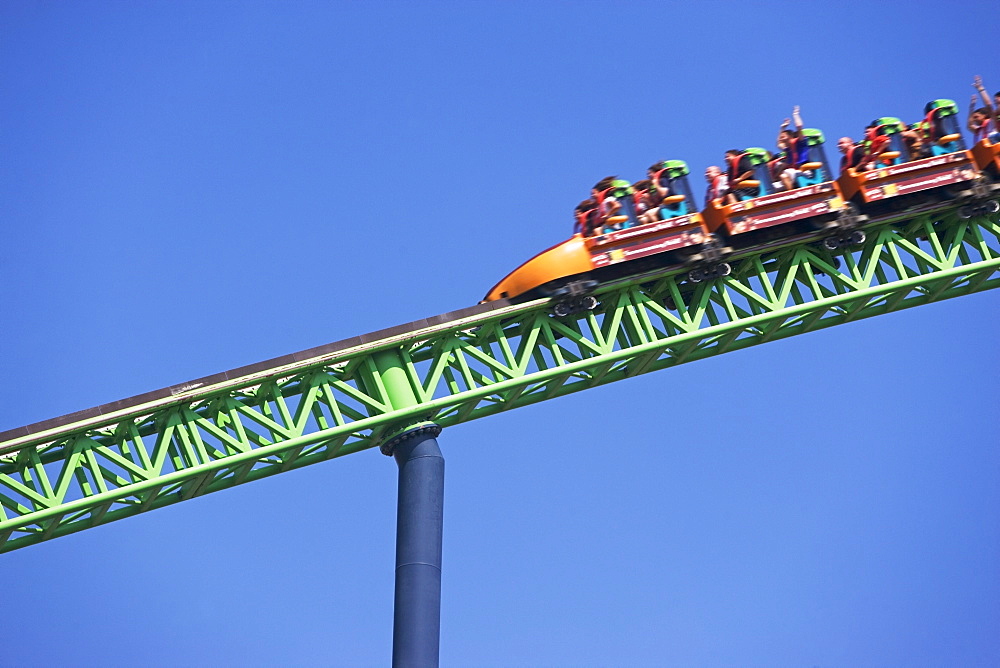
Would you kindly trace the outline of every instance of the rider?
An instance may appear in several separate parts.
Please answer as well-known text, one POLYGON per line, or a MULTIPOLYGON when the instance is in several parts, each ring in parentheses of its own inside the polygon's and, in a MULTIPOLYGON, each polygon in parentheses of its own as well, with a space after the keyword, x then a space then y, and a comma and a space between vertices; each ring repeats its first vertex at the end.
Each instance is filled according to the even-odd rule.
POLYGON ((705 197, 706 206, 713 200, 724 198, 728 190, 728 186, 726 176, 718 166, 712 165, 705 169, 705 178, 708 184, 705 197))
POLYGON ((628 196, 632 194, 631 184, 627 181, 620 179, 616 176, 608 176, 597 182, 591 190, 591 196, 598 204, 598 217, 597 233, 614 231, 623 228, 620 222, 609 223, 610 218, 621 215, 622 211, 622 204, 619 200, 620 197, 628 196))
POLYGON ((972 109, 977 99, 973 95, 970 107, 970 112, 967 126, 973 134, 973 142, 977 143, 987 138, 992 142, 1000 141, 1000 134, 996 130, 996 124, 993 117, 993 110, 989 107, 981 107, 977 109, 972 109))
POLYGON ((592 199, 588 199, 579 203, 575 209, 574 213, 576 222, 575 225, 575 231, 580 231, 585 236, 592 236, 595 232, 595 228, 597 209, 597 202, 592 199))
POLYGON ((838 149, 844 154, 840 163, 840 171, 842 172, 848 168, 853 168, 860 172, 860 166, 864 159, 864 151, 863 147, 855 143, 852 138, 845 136, 838 140, 838 149))
MULTIPOLYGON (((1000 91, 994 94, 992 103, 987 93, 980 76, 976 75, 972 84, 979 94, 983 102, 983 106, 978 111, 985 109, 989 110, 989 115, 993 122, 993 131, 1000 130, 1000 91)), ((975 108, 977 102, 973 101, 969 108, 975 108)), ((994 142, 1000 141, 1000 137, 990 140, 994 142)), ((975 95, 972 99, 975 100, 975 95)))
POLYGON ((890 137, 882 131, 878 121, 874 121, 865 128, 865 137, 861 144, 864 149, 864 155, 857 171, 864 171, 878 167, 877 163, 882 153, 888 150, 891 142, 890 137))
MULTIPOLYGON (((739 149, 729 149, 725 154, 728 167, 727 177, 730 188, 742 181, 753 178, 754 169, 750 157, 739 149)), ((743 197, 751 197, 757 194, 756 188, 743 188, 735 190, 728 190, 725 199, 725 204, 735 204, 743 197)))
POLYGON ((634 198, 637 219, 640 224, 644 224, 649 222, 653 222, 659 219, 659 205, 662 200, 658 195, 658 191, 654 188, 652 179, 644 179, 634 183, 632 187, 635 191, 634 198))
POLYGON ((808 145, 801 135, 804 125, 800 116, 800 108, 797 104, 793 109, 794 130, 790 129, 791 120, 787 118, 781 124, 776 141, 778 152, 784 154, 782 169, 777 175, 785 191, 795 188, 795 179, 800 172, 797 168, 808 161, 808 145))
POLYGON ((929 147, 931 128, 931 123, 926 120, 922 120, 911 124, 904 128, 901 134, 908 151, 911 159, 917 159, 930 157, 930 147, 929 147))
MULTIPOLYGON (((660 220, 664 217, 661 211, 661 207, 665 198, 671 194, 669 188, 661 183, 660 177, 664 169, 664 164, 662 161, 653 164, 647 168, 648 185, 646 200, 648 205, 646 211, 639 216, 640 223, 651 223, 660 220)), ((641 183, 646 183, 645 180, 636 184, 636 188, 641 183)))

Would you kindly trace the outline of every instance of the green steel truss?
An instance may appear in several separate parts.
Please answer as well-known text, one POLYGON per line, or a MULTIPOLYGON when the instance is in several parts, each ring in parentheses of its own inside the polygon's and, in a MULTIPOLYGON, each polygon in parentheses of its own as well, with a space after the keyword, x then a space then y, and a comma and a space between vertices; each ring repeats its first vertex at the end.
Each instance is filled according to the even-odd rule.
POLYGON ((331 355, 194 390, 111 414, 0 443, 0 553, 374 446, 416 423, 429 420, 445 427, 656 370, 856 320, 1000 286, 1000 226, 997 215, 961 221, 952 210, 871 226, 863 248, 835 255, 807 243, 747 256, 734 262, 731 276, 695 285, 684 283, 679 275, 646 276, 600 289, 598 309, 558 319, 543 300, 509 307, 344 350, 331 355))

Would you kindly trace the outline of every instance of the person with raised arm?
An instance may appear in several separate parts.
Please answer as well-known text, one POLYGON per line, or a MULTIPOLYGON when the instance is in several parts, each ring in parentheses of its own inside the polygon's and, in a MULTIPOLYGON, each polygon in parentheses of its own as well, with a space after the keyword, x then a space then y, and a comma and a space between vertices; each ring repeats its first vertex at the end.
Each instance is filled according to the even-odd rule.
MULTIPOLYGON (((993 143, 1000 141, 1000 104, 994 105, 987 94, 980 75, 975 75, 973 85, 977 91, 983 103, 982 107, 977 107, 978 102, 976 93, 971 96, 967 127, 973 134, 973 144, 988 138, 993 143)), ((1000 91, 994 97, 994 101, 1000 99, 1000 91)))
POLYGON ((808 161, 808 144, 803 140, 802 133, 804 126, 800 114, 800 108, 797 104, 794 108, 791 119, 785 118, 780 127, 776 142, 778 154, 783 154, 784 158, 781 162, 781 169, 775 176, 779 179, 781 186, 786 190, 794 189, 796 178, 800 172, 798 167, 808 161), (794 130, 790 128, 794 121, 794 130))

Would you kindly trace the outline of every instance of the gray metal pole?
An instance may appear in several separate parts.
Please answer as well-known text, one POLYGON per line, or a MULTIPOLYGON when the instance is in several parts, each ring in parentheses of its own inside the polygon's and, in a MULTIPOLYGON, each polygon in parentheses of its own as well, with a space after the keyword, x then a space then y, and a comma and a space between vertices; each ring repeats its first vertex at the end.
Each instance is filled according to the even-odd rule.
POLYGON ((435 438, 441 430, 435 424, 403 435, 402 439, 395 439, 390 450, 399 467, 393 642, 393 668, 437 668, 439 663, 441 569, 442 549, 444 475, 444 460, 435 438))

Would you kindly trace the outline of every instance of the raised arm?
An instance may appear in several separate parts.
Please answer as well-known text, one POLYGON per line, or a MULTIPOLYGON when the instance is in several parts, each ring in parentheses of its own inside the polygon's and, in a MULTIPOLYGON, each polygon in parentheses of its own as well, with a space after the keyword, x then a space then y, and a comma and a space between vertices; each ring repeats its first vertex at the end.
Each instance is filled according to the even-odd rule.
POLYGON ((781 136, 783 132, 788 132, 795 137, 799 137, 804 127, 800 114, 800 108, 797 104, 793 109, 792 117, 784 119, 780 127, 775 143, 780 148, 785 148, 781 136), (789 128, 794 121, 794 131, 789 128))
POLYGON ((967 120, 967 127, 970 131, 974 133, 978 130, 978 126, 973 122, 973 115, 977 108, 977 98, 975 94, 973 94, 970 99, 970 103, 968 115, 967 120))
MULTIPOLYGON (((978 92, 985 106, 995 113, 997 111, 994 107, 992 101, 986 91, 980 76, 977 74, 974 78, 973 86, 978 92)), ((975 94, 972 98, 975 99, 975 94)))
POLYGON ((793 109, 792 118, 796 128, 798 134, 804 129, 804 125, 801 118, 800 113, 800 108, 797 104, 793 109))

